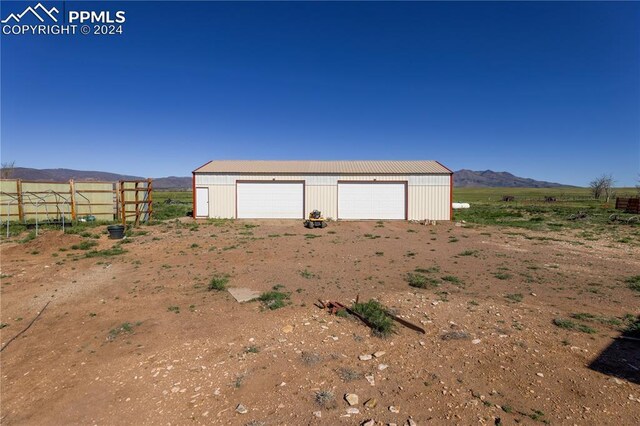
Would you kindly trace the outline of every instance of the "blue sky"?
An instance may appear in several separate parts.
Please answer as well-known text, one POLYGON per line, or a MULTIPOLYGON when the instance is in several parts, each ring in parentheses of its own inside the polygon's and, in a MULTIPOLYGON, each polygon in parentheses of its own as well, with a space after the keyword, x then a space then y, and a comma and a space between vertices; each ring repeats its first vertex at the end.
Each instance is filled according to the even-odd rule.
MULTIPOLYGON (((215 2, 65 2, 66 10, 123 10, 127 13, 123 36, 1 36, 1 157, 24 167, 98 170, 145 176, 190 175, 191 170, 211 159, 437 159, 452 169, 505 170, 521 176, 583 186, 601 173, 612 173, 618 185, 634 185, 640 168, 640 4, 631 2, 479 2, 237 3, 215 2)), ((36 3, 1 2, 1 18, 36 3)), ((45 6, 63 8, 63 2, 42 2, 45 6)))

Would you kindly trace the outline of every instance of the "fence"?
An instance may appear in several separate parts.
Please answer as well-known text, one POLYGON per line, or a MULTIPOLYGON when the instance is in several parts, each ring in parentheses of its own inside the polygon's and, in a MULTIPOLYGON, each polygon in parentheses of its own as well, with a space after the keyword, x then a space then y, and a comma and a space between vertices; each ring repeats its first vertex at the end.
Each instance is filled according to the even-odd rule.
POLYGON ((618 210, 623 210, 629 213, 640 213, 640 198, 622 198, 618 197, 616 200, 616 204, 615 208, 618 210))
POLYGON ((24 223, 30 221, 54 223, 77 220, 113 221, 116 217, 123 222, 132 221, 136 223, 149 220, 152 213, 152 179, 140 181, 99 182, 95 181, 85 182, 71 180, 67 182, 50 182, 13 179, 1 179, 0 184, 0 221, 14 221, 24 223))

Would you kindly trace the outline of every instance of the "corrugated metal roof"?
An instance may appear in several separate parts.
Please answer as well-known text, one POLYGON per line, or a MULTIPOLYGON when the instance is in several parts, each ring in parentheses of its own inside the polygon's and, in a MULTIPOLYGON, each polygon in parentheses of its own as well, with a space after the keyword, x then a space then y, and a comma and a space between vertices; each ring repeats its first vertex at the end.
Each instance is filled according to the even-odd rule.
POLYGON ((201 173, 276 174, 282 173, 293 174, 414 174, 434 174, 451 173, 453 172, 436 161, 429 160, 409 161, 260 161, 238 160, 216 160, 208 163, 198 168, 194 172, 201 173))

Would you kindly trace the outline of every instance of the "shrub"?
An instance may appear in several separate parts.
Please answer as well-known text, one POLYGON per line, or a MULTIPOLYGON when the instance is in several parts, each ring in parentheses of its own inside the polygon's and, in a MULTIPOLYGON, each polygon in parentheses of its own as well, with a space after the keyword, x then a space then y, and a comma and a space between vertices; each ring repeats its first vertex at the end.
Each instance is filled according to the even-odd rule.
POLYGON ((637 276, 632 276, 626 279, 625 281, 628 285, 628 287, 632 290, 640 292, 640 275, 635 275, 637 276))
POLYGON ((352 308, 353 311, 365 318, 372 328, 375 334, 382 337, 387 336, 393 332, 394 328, 394 323, 392 318, 387 315, 385 307, 378 302, 372 299, 364 303, 355 303, 352 308))
POLYGON ((580 324, 570 320, 561 318, 557 318, 553 320, 554 325, 564 329, 580 331, 589 334, 593 334, 597 332, 596 330, 586 325, 580 324))
POLYGON ((214 275, 216 276, 212 277, 210 281, 208 286, 208 290, 224 291, 229 280, 229 277, 226 275, 214 275))
POLYGON ((408 273, 406 279, 410 286, 418 288, 430 288, 437 287, 439 283, 438 279, 431 278, 421 274, 417 273, 408 273))
POLYGON ((281 292, 277 290, 273 290, 261 294, 258 300, 262 302, 265 307, 271 310, 275 310, 283 307, 287 304, 290 297, 290 293, 281 292))

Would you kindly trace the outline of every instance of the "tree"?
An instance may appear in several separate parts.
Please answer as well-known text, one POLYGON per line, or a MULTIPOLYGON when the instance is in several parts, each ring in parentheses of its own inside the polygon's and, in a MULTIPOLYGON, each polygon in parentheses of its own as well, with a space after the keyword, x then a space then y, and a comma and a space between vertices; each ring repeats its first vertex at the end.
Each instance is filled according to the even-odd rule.
POLYGON ((4 179, 8 179, 12 177, 14 172, 15 166, 15 161, 11 161, 7 162, 2 162, 0 166, 0 178, 4 179))
POLYGON ((606 199, 606 202, 608 202, 613 193, 613 185, 614 181, 612 175, 606 175, 604 174, 596 178, 589 184, 591 192, 595 199, 600 199, 603 195, 606 199))

